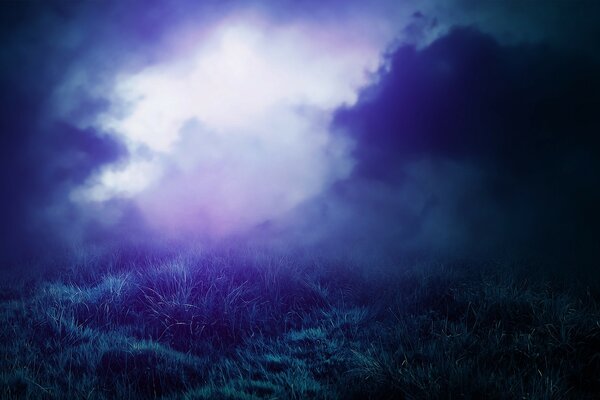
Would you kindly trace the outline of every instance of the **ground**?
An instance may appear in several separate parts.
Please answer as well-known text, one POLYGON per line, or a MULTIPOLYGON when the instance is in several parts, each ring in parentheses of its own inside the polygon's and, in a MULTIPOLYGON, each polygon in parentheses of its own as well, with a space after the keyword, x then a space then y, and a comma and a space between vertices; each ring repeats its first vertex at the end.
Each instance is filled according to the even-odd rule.
POLYGON ((156 255, 141 251, 81 257, 72 262, 57 261, 33 276, 25 274, 4 281, 0 299, 0 397, 10 399, 252 399, 455 399, 464 398, 583 399, 600 397, 600 311, 597 293, 592 287, 574 286, 523 273, 519 266, 498 263, 450 262, 407 260, 376 266, 356 262, 314 257, 277 256, 257 251, 178 252, 156 255))

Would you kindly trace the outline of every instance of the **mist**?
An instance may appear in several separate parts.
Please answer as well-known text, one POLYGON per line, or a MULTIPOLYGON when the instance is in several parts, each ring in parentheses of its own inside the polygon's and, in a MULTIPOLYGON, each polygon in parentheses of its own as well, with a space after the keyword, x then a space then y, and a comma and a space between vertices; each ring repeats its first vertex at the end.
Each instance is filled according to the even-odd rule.
POLYGON ((342 6, 314 6, 313 13, 292 5, 273 7, 260 1, 241 6, 131 4, 112 4, 98 13, 92 6, 61 4, 11 6, 3 36, 4 103, 2 181, 8 190, 1 203, 5 222, 2 229, 4 259, 67 248, 171 240, 192 245, 215 243, 318 250, 322 253, 409 254, 532 257, 568 264, 592 263, 598 251, 592 231, 597 221, 597 120, 593 115, 598 99, 597 54, 588 14, 556 4, 540 10, 516 11, 512 4, 468 6, 463 2, 394 5, 383 1, 369 8, 352 2, 342 6), (555 29, 555 14, 569 15, 562 29, 555 29))
POLYGON ((600 1, 313 1, 173 1, 139 0, 90 2, 25 0, 0 2, 0 314, 0 384, 1 399, 363 399, 600 399, 600 276, 598 272, 600 205, 600 1))

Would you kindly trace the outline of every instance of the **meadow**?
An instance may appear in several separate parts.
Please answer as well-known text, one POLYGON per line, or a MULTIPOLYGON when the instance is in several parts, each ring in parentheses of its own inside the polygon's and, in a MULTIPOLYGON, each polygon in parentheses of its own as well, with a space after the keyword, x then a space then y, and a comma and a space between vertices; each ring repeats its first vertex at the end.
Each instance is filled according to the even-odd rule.
POLYGON ((0 398, 7 399, 361 399, 568 399, 591 399, 600 396, 600 312, 597 289, 540 277, 524 271, 518 263, 478 263, 458 260, 445 263, 415 258, 395 260, 369 266, 351 260, 279 255, 254 249, 158 252, 132 249, 97 255, 86 254, 52 262, 35 274, 13 273, 3 281, 0 296, 0 398))

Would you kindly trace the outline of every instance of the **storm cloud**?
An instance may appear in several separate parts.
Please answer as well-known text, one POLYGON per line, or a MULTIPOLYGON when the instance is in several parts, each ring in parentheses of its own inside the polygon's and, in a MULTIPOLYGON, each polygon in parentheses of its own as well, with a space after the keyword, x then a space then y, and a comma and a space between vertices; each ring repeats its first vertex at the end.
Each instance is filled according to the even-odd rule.
POLYGON ((335 121, 337 127, 355 140, 354 156, 357 162, 351 178, 338 184, 328 211, 334 215, 343 203, 356 204, 346 212, 360 232, 362 223, 367 225, 369 238, 378 237, 396 249, 409 248, 427 251, 446 250, 474 253, 535 255, 548 259, 576 262, 590 262, 599 250, 595 233, 599 221, 599 196, 598 157, 600 124, 596 112, 600 99, 599 64, 592 58, 557 50, 542 44, 503 45, 491 36, 472 28, 456 28, 425 47, 401 46, 390 54, 388 66, 380 71, 380 82, 364 90, 357 105, 338 111, 335 121))
MULTIPOLYGON (((50 2, 7 3, 2 5, 0 68, 2 116, 0 120, 0 183, 5 189, 0 201, 2 259, 34 254, 39 248, 54 249, 69 243, 120 242, 180 231, 186 235, 248 237, 291 246, 311 245, 359 251, 534 255, 575 263, 591 261, 599 251, 595 231, 599 221, 598 120, 594 114, 600 103, 598 27, 594 22, 595 3, 460 2, 380 2, 369 6, 356 2, 318 4, 313 2, 201 2, 110 2, 101 7, 92 3, 50 2), (301 64, 292 100, 275 96, 278 105, 266 107, 271 114, 244 128, 244 105, 255 105, 262 88, 257 82, 242 98, 229 93, 233 119, 221 111, 207 115, 207 98, 188 97, 206 105, 198 112, 186 112, 153 141, 142 143, 127 119, 142 103, 127 103, 123 88, 138 80, 128 95, 166 99, 151 82, 152 71, 175 70, 158 80, 171 86, 177 79, 177 57, 193 43, 208 43, 221 22, 233 18, 256 18, 276 27, 259 32, 261 47, 271 49, 257 58, 271 64, 301 64), (302 77, 318 76, 321 67, 323 81, 335 86, 323 100, 302 77), (175 157, 169 158, 153 145, 172 137, 175 157), (160 171, 149 185, 142 184, 150 175, 144 163, 160 171), (293 32, 298 48, 282 39, 293 32), (291 131, 288 142, 273 131, 291 131), (321 63, 319 45, 330 61, 321 63), (227 135, 216 134, 225 122, 227 135)), ((315 81, 318 90, 328 87, 315 81)), ((159 108, 178 108, 164 103, 159 108)))

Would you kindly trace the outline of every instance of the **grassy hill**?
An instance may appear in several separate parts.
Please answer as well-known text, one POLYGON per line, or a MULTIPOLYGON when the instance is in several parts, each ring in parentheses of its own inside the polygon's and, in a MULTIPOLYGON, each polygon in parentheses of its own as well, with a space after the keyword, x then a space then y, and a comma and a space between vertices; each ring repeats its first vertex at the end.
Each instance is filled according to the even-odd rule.
POLYGON ((367 267, 348 262, 276 256, 251 250, 160 255, 119 253, 70 263, 60 263, 35 277, 4 282, 0 304, 0 397, 8 399, 285 399, 322 399, 523 398, 527 399, 598 398, 600 391, 600 312, 595 292, 577 290, 519 273, 518 268, 501 265, 448 264, 408 262, 404 265, 367 267))

